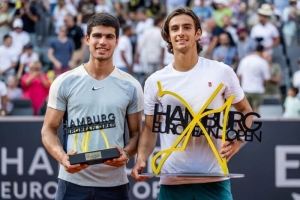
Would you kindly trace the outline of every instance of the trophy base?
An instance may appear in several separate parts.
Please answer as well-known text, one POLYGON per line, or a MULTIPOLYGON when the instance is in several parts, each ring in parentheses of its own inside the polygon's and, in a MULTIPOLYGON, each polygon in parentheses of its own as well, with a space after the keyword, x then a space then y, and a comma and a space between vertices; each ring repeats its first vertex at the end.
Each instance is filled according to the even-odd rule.
POLYGON ((246 176, 243 174, 226 174, 228 175, 215 173, 207 174, 193 173, 189 174, 183 173, 161 173, 156 175, 153 173, 142 173, 138 175, 141 177, 190 177, 197 178, 201 177, 205 178, 210 177, 217 177, 234 178, 243 178, 246 176))
POLYGON ((117 148, 108 148, 110 149, 105 149, 93 151, 82 153, 71 155, 69 155, 69 160, 71 165, 78 164, 90 164, 88 165, 100 164, 107 160, 120 157, 120 154, 117 148))

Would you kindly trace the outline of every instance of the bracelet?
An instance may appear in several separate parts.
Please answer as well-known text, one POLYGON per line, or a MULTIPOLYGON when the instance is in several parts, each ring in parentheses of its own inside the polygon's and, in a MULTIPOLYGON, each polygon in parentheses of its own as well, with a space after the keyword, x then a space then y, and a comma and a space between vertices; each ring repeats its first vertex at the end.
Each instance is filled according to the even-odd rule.
POLYGON ((126 155, 127 159, 126 163, 128 163, 130 158, 126 149, 123 149, 126 155))

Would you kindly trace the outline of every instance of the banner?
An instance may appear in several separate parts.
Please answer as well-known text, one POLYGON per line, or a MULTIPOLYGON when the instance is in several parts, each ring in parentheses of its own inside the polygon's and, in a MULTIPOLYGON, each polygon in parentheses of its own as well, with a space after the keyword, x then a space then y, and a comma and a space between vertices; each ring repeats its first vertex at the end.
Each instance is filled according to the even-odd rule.
MULTIPOLYGON (((299 133, 300 127, 300 121, 277 121, 263 121, 261 142, 255 141, 245 144, 238 154, 233 157, 228 164, 230 173, 238 173, 245 174, 245 178, 237 179, 231 179, 232 192, 235 200, 300 200, 300 137, 299 133)), ((0 118, 0 199, 41 199, 46 200, 55 198, 57 187, 58 163, 50 156, 44 148, 41 141, 41 131, 43 118, 15 118, 0 118)), ((130 182, 130 200, 152 200, 157 199, 159 188, 159 178, 154 178, 150 179, 145 182, 137 182, 130 177, 131 169, 134 163, 134 159, 131 159, 126 168, 130 182)), ((157 146, 149 159, 147 167, 144 172, 152 172, 150 165, 150 161, 153 155, 161 149, 157 146)))

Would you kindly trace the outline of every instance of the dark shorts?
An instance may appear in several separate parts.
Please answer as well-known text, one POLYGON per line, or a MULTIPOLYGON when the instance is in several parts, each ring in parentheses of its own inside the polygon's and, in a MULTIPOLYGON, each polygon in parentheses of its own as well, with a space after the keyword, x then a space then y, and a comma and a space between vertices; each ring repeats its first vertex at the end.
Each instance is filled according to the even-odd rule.
POLYGON ((208 183, 194 184, 172 185, 161 185, 160 187, 159 200, 233 200, 231 192, 230 182, 228 179, 224 181, 208 183))
POLYGON ((58 181, 58 189, 55 200, 109 200, 129 200, 129 193, 128 195, 129 187, 129 183, 123 185, 112 187, 90 187, 80 186, 60 179, 58 181))

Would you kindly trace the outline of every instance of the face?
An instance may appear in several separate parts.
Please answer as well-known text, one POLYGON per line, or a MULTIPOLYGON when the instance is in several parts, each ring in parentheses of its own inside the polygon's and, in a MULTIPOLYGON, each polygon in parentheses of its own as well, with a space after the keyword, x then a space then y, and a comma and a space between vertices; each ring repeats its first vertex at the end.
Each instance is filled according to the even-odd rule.
POLYGON ((4 44, 6 47, 10 47, 12 44, 12 39, 13 38, 9 37, 5 39, 4 44))
POLYGON ((59 33, 58 34, 62 36, 68 35, 67 34, 67 27, 66 26, 63 26, 59 29, 59 33))
POLYGON ((41 72, 41 66, 37 63, 35 63, 31 65, 29 70, 31 73, 36 72, 41 72))
POLYGON ((11 88, 16 86, 17 84, 16 85, 16 81, 15 77, 11 76, 9 76, 7 80, 7 84, 9 88, 10 87, 11 88))
POLYGON ((259 22, 263 24, 265 24, 268 20, 269 18, 268 17, 263 15, 259 15, 259 22))
POLYGON ((96 26, 92 28, 91 33, 90 35, 86 35, 86 43, 89 47, 91 56, 95 59, 102 61, 112 59, 112 57, 114 50, 118 43, 118 39, 116 36, 115 29, 114 27, 100 26, 96 26))
POLYGON ((227 34, 222 34, 218 37, 221 37, 219 38, 220 40, 220 44, 223 45, 228 45, 229 43, 229 39, 227 34))
POLYGON ((296 96, 296 94, 294 90, 293 89, 289 89, 288 91, 288 95, 294 97, 296 96))
POLYGON ((0 3, 0 10, 3 12, 7 12, 9 7, 8 4, 8 2, 3 1, 5 2, 0 3))
POLYGON ((176 51, 179 52, 184 53, 188 51, 188 50, 192 50, 192 51, 197 49, 196 44, 196 43, 200 38, 201 34, 201 30, 200 29, 196 31, 193 19, 190 16, 182 14, 183 15, 178 15, 172 18, 169 23, 169 40, 172 44, 174 54, 176 51))

